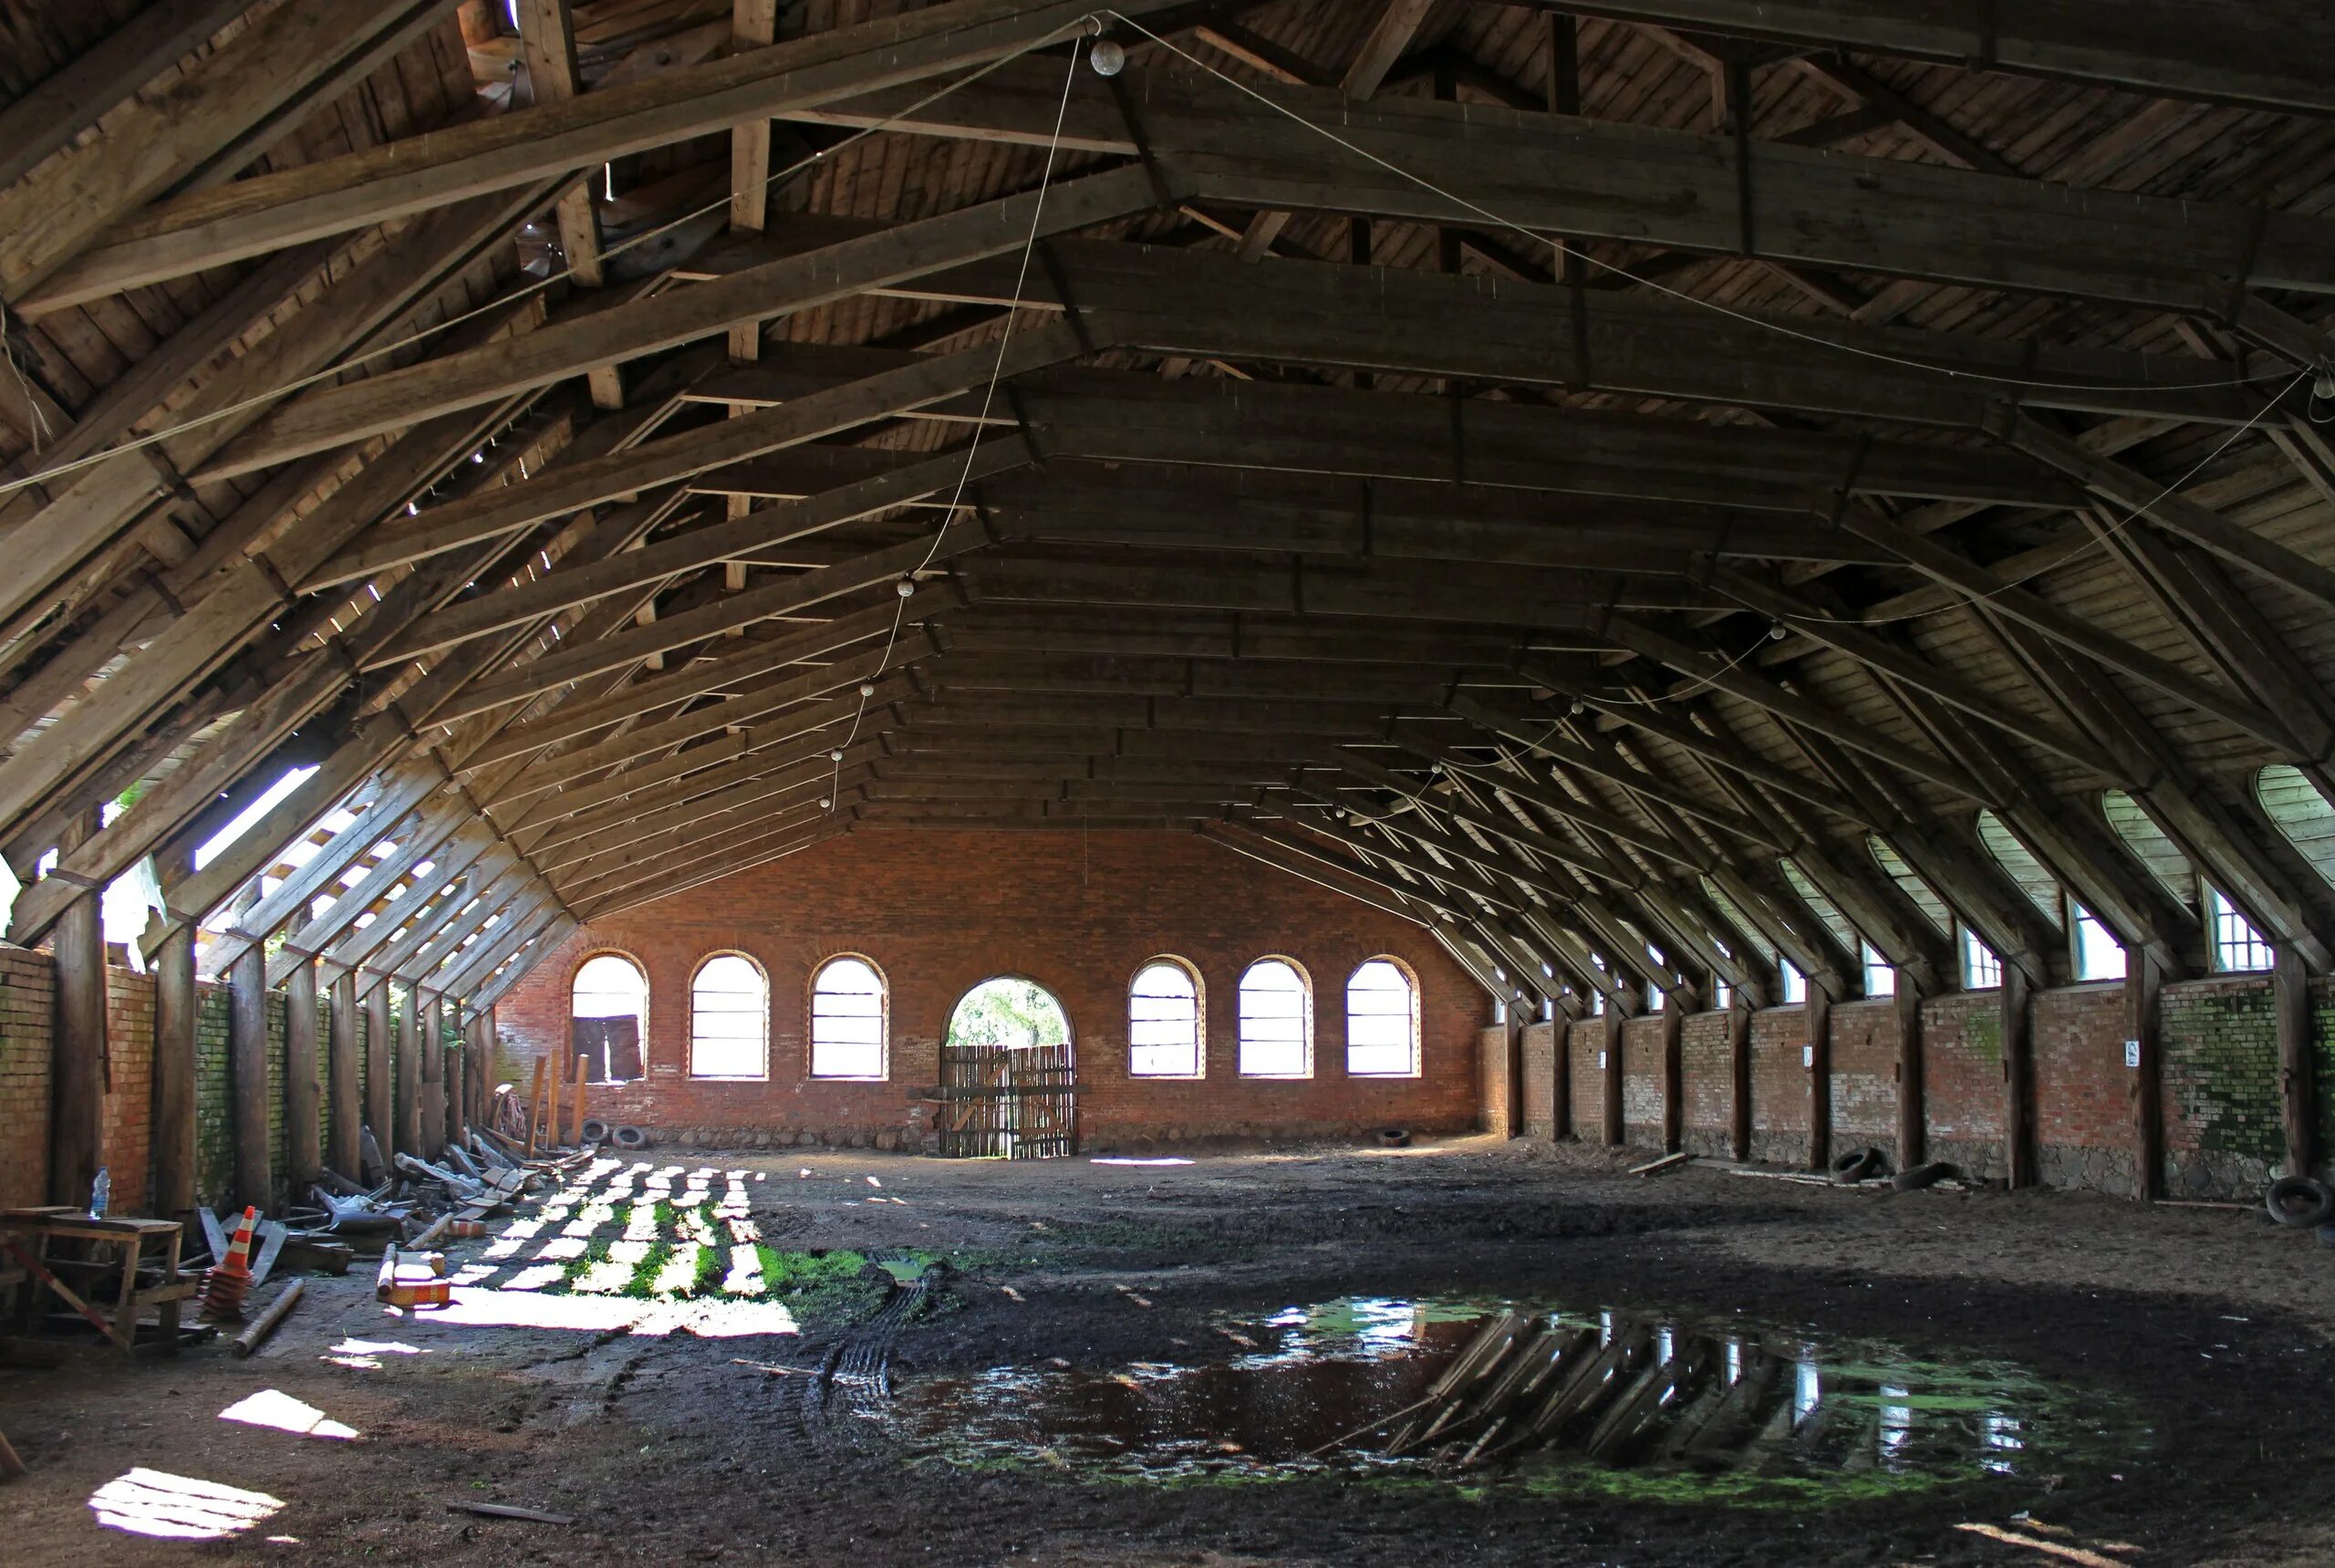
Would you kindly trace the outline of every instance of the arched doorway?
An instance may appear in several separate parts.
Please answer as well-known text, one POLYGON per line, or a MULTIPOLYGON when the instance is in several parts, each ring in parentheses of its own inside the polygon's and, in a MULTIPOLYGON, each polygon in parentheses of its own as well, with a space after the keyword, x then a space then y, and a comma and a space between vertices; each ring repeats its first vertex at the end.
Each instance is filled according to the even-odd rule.
POLYGON ((1074 1054, 1069 1020, 1056 999, 1043 987, 1019 976, 1000 976, 973 987, 957 1002, 940 1049, 940 1153, 950 1158, 1057 1158, 1074 1154, 1076 1141, 1074 1054))

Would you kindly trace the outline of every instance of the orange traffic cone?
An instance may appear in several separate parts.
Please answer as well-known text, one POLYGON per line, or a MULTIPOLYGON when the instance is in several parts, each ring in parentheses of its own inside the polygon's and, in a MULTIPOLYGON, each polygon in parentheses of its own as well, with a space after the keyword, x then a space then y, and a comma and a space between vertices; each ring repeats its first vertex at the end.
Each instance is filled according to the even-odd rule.
POLYGON ((208 1272, 202 1300, 202 1315, 215 1319, 241 1319, 244 1303, 251 1283, 249 1259, 257 1220, 256 1207, 247 1207, 232 1238, 225 1255, 208 1272))

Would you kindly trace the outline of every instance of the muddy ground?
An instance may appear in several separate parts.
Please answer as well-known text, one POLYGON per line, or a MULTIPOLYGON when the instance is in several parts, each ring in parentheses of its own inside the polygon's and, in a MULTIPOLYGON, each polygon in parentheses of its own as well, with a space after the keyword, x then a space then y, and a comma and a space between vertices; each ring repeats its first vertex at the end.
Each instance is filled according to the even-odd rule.
POLYGON ((1476 1140, 1413 1150, 1227 1154, 1173 1168, 686 1152, 685 1162, 766 1173, 752 1189, 755 1218, 777 1247, 931 1250, 960 1264, 912 1321, 867 1321, 881 1289, 830 1294, 799 1338, 722 1339, 453 1325, 383 1313, 366 1273, 313 1281, 304 1307, 259 1356, 237 1362, 219 1345, 137 1367, 0 1373, 0 1421, 31 1473, 0 1488, 0 1562, 25 1566, 268 1558, 299 1563, 737 1563, 979 1564, 2027 1563, 2335 1563, 2335 1251, 2247 1213, 2156 1209, 2070 1193, 1841 1193, 1695 1168, 1633 1179, 1603 1153, 1476 1140), (2152 1450, 1885 1503, 1774 1510, 1544 1501, 1437 1487, 1395 1490, 1332 1478, 1181 1489, 1095 1482, 1049 1471, 964 1472, 887 1448, 882 1423, 815 1376, 776 1376, 736 1364, 843 1365, 888 1347, 893 1378, 1056 1358, 1099 1366, 1192 1356, 1219 1314, 1338 1296, 1435 1292, 1728 1314, 2020 1363, 2045 1378, 2130 1400, 2156 1435, 2152 1450), (286 1506, 244 1536, 204 1543, 143 1540, 97 1525, 88 1500, 136 1466, 268 1494, 286 1506), (221 1422, 223 1407, 273 1388, 360 1431, 345 1443, 221 1422), (575 1514, 574 1526, 470 1518, 445 1506, 468 1498, 575 1514), (348 1339, 412 1345, 355 1367, 323 1358, 348 1339), (1975 1521, 2062 1548, 2056 1556, 1956 1528, 1975 1521))

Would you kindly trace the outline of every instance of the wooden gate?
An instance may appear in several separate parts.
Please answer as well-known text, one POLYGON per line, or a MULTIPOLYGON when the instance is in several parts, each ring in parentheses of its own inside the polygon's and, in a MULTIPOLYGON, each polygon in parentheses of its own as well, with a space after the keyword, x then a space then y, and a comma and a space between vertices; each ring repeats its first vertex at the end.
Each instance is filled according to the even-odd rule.
POLYGON ((943 1044, 940 1050, 940 1153, 947 1158, 1060 1158, 1074 1153, 1076 1138, 1074 1047, 1065 1044, 1019 1048, 990 1044, 943 1044))

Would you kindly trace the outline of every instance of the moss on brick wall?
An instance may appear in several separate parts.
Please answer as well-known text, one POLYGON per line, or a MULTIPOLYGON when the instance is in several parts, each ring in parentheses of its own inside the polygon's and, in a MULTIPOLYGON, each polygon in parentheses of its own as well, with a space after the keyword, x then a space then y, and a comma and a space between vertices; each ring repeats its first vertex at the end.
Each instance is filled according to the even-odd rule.
POLYGON ((199 986, 196 1033, 197 1161, 198 1200, 215 1204, 232 1190, 234 1168, 227 1072, 230 1019, 229 995, 224 984, 205 983, 199 986))
POLYGON ((2239 990, 2168 987, 2161 1005, 2165 1097, 2176 1108, 2176 1125, 2185 1127, 2199 1150, 2270 1163, 2284 1158, 2275 1007, 2268 983, 2239 990))

